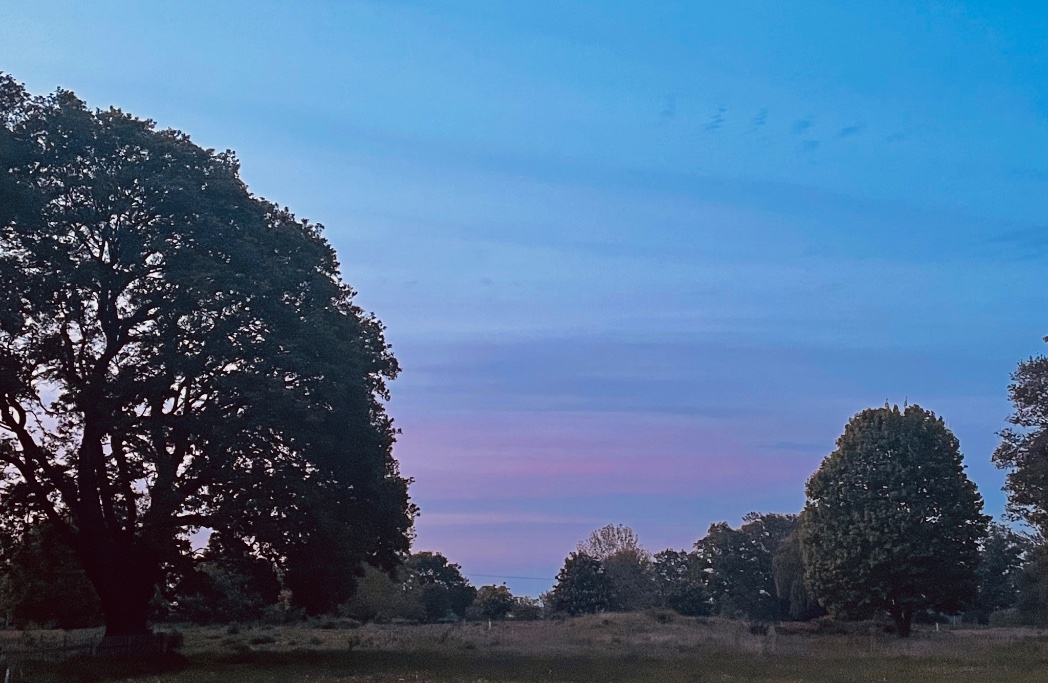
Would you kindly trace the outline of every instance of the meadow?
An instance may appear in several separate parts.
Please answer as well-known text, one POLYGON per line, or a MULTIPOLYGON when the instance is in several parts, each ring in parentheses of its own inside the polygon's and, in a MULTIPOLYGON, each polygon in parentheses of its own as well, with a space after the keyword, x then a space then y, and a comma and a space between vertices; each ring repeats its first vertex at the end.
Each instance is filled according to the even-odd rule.
MULTIPOLYGON (((565 620, 427 625, 355 625, 335 620, 307 625, 181 627, 184 643, 179 656, 160 663, 108 662, 75 657, 60 663, 28 665, 20 678, 35 681, 100 681, 196 683, 230 681, 337 683, 376 682, 585 682, 685 681, 787 683, 856 682, 1040 682, 1048 676, 1048 633, 1035 629, 920 626, 909 639, 897 639, 875 624, 787 624, 754 634, 746 623, 718 619, 698 620, 660 611, 598 615, 565 620)), ((61 638, 57 633, 18 634, 22 642, 61 638)))

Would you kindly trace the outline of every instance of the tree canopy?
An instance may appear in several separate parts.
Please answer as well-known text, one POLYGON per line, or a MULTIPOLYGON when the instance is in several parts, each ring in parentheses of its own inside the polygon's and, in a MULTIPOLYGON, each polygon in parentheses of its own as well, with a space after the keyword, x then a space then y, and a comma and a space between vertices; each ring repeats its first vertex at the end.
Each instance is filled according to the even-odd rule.
POLYGON ((55 539, 55 530, 45 522, 27 528, 22 536, 4 547, 2 573, 0 577, 0 606, 8 625, 26 628, 33 625, 69 629, 97 626, 102 621, 98 597, 69 547, 55 539))
POLYGON ((68 91, 33 98, 10 77, 0 75, 0 418, 1 514, 44 517, 76 553, 101 600, 109 635, 147 631, 147 606, 166 563, 184 549, 189 531, 216 528, 281 563, 297 599, 310 610, 344 599, 362 562, 391 569, 406 551, 415 511, 391 451, 396 431, 384 407, 388 382, 399 372, 378 320, 353 303, 354 292, 341 281, 338 262, 320 227, 250 193, 239 177, 235 154, 202 149, 181 132, 161 129, 118 110, 93 111, 68 91))
POLYGON ((1020 587, 1028 588, 1031 583, 1026 580, 1043 567, 1038 555, 1033 553, 1035 545, 1032 539, 998 523, 991 523, 980 550, 980 563, 977 571, 978 579, 977 598, 974 605, 975 616, 982 623, 987 623, 994 612, 1014 608, 1018 601, 1020 587))
POLYGON ((695 553, 667 549, 654 555, 652 565, 653 590, 656 603, 660 606, 669 608, 687 616, 702 616, 711 613, 711 602, 707 587, 706 562, 695 553))
POLYGON ((1038 529, 1042 536, 1048 535, 1048 357, 1038 356, 1021 362, 1013 374, 1008 390, 1014 410, 1008 421, 1011 426, 1000 431, 1001 440, 993 455, 993 460, 997 466, 1008 471, 1005 486, 1008 497, 1007 508, 1013 517, 1025 520, 1038 529))
POLYGON ((405 581, 409 589, 419 589, 426 620, 436 621, 448 618, 463 619, 467 609, 474 601, 477 591, 462 574, 460 565, 451 562, 442 554, 429 551, 422 551, 411 555, 406 564, 407 574, 405 581))
POLYGON ((614 596, 614 609, 628 611, 650 607, 654 600, 654 585, 651 570, 651 556, 640 544, 637 534, 630 526, 609 524, 594 531, 585 539, 577 544, 577 551, 600 561, 611 587, 611 591, 614 596))
POLYGON ((759 533, 750 533, 754 528, 732 529, 726 522, 720 522, 710 526, 706 536, 695 543, 696 554, 708 572, 707 589, 718 613, 733 618, 745 618, 755 621, 769 621, 777 618, 777 604, 772 564, 772 551, 762 545, 759 533))
POLYGON ((865 616, 884 609, 892 616, 900 636, 908 635, 915 610, 928 609, 957 612, 975 597, 980 539, 985 536, 988 518, 982 514, 982 498, 966 475, 957 439, 946 427, 942 419, 914 404, 900 411, 898 406, 864 410, 850 420, 833 451, 807 483, 807 501, 802 517, 801 539, 808 583, 818 600, 835 616, 865 616))
POLYGON ((564 564, 557 576, 556 583, 550 592, 547 606, 551 611, 575 615, 601 612, 613 609, 616 604, 612 586, 601 561, 582 552, 572 552, 565 560, 564 564))
POLYGON ((577 552, 594 558, 603 562, 615 555, 629 554, 639 559, 649 559, 648 553, 640 544, 636 533, 630 526, 609 524, 594 531, 584 540, 577 543, 577 552))

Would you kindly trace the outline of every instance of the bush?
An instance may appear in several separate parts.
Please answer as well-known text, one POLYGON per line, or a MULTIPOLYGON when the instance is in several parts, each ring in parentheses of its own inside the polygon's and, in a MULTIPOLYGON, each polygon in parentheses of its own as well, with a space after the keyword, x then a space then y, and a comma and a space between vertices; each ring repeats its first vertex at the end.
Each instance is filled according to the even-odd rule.
POLYGON ((337 616, 347 618, 360 622, 372 621, 382 623, 400 619, 415 621, 424 621, 427 615, 420 598, 420 591, 412 590, 410 586, 395 581, 378 569, 369 566, 364 569, 364 575, 358 580, 357 591, 349 600, 338 607, 337 616))
POLYGON ((514 597, 514 603, 509 616, 515 620, 524 621, 531 621, 543 619, 543 609, 542 605, 538 600, 530 598, 526 596, 514 597))
POLYGON ((674 611, 666 609, 653 608, 651 609, 645 610, 645 613, 655 621, 660 624, 667 624, 673 622, 676 615, 674 611))

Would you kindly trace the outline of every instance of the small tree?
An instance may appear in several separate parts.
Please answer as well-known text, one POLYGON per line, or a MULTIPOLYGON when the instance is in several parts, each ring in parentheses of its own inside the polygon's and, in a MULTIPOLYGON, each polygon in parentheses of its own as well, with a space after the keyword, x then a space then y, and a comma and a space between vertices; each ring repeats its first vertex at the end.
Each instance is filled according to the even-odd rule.
POLYGON ((779 618, 801 621, 819 617, 826 613, 813 597, 805 584, 805 571, 799 533, 799 529, 785 538, 776 550, 772 558, 772 566, 776 593, 779 603, 779 618))
POLYGON ((558 574, 557 582, 549 595, 549 607, 552 612, 562 612, 573 616, 581 614, 602 612, 613 608, 614 598, 611 584, 600 560, 579 552, 573 552, 566 559, 563 567, 558 574))
POLYGON ((436 621, 451 617, 459 619, 463 618, 467 609, 474 601, 477 591, 461 573, 461 567, 457 564, 450 563, 443 554, 427 551, 412 554, 406 564, 407 573, 406 582, 410 589, 418 590, 427 621, 436 621))
POLYGON ((174 617, 200 623, 258 620, 267 608, 277 603, 281 586, 272 563, 260 557, 241 539, 217 532, 212 535, 196 566, 179 581, 172 596, 174 604, 174 617))
POLYGON ((696 554, 668 549, 656 554, 653 559, 652 567, 655 601, 659 606, 672 609, 683 615, 690 616, 710 615, 712 604, 706 585, 707 575, 704 569, 705 564, 696 554))
POLYGON ((543 617, 543 606, 541 600, 527 596, 515 596, 513 599, 513 605, 509 615, 514 619, 520 621, 529 621, 538 620, 543 617))
POLYGON ((913 404, 900 411, 898 407, 863 410, 848 422, 835 450, 808 481, 801 540, 809 585, 821 603, 835 616, 864 616, 884 609, 891 615, 900 638, 909 635, 914 612, 923 608, 955 613, 971 603, 976 594, 979 541, 985 536, 988 518, 982 514, 982 499, 965 473, 957 439, 934 414, 913 404))
POLYGON ((708 572, 708 589, 718 614, 732 618, 745 618, 757 621, 770 621, 777 617, 775 589, 771 554, 751 535, 741 530, 732 529, 727 523, 722 522, 711 525, 706 536, 695 544, 696 554, 708 572))
POLYGON ((591 533, 589 537, 578 544, 577 550, 598 560, 602 563, 615 597, 614 609, 625 611, 641 609, 651 606, 654 600, 651 570, 651 555, 639 544, 639 538, 632 528, 624 525, 613 525, 609 524, 591 533))
POLYGON ((609 524, 594 531, 584 540, 577 544, 577 553, 585 554, 602 562, 614 555, 625 553, 645 558, 649 555, 641 546, 637 535, 630 526, 609 524))
POLYGON ((515 598, 505 585, 486 585, 478 589, 474 604, 478 614, 482 618, 492 620, 501 620, 506 618, 512 611, 515 605, 515 598))
POLYGON ((1010 609, 1016 606, 1023 574, 1024 562, 1030 558, 1034 545, 1031 539, 1001 524, 991 522, 987 537, 981 545, 979 566, 977 570, 978 584, 977 595, 974 606, 976 617, 981 623, 988 623, 990 615, 996 611, 1010 609))

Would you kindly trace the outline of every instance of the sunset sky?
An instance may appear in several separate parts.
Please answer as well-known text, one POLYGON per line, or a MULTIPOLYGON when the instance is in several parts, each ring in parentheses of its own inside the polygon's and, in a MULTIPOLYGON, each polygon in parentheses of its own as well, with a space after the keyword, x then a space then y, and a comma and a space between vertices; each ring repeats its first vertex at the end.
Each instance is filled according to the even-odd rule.
POLYGON ((1048 320, 1048 4, 1042 2, 374 2, 62 2, 15 0, 0 4, 0 67, 38 94, 69 88, 95 107, 115 107, 189 133, 201 146, 237 150, 249 188, 324 226, 361 305, 381 318, 403 370, 389 407, 403 433, 395 451, 421 510, 415 548, 442 551, 477 584, 506 582, 514 592, 535 595, 549 588, 566 554, 591 530, 608 523, 630 524, 650 551, 690 547, 713 521, 737 523, 746 511, 798 512, 805 484, 851 416, 863 408, 907 401, 938 412, 960 440, 969 470, 994 516, 1004 511, 1003 478, 989 458, 1006 420, 1008 376, 1019 360, 1044 351, 1048 320))

